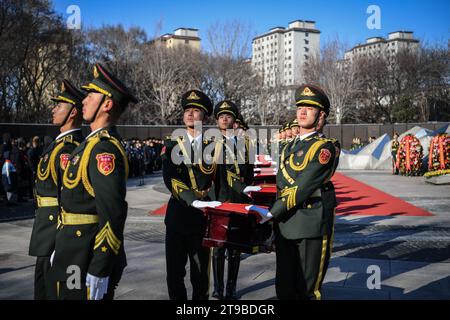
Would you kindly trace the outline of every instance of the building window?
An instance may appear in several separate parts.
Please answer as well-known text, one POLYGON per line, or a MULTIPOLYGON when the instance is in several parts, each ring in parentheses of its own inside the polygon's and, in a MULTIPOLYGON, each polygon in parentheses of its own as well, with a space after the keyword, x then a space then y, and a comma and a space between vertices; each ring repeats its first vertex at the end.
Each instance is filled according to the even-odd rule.
POLYGON ((289 41, 289 44, 291 44, 291 41, 289 41))
POLYGON ((308 37, 309 35, 309 33, 307 31, 305 34, 305 37, 308 37))
POLYGON ((303 48, 305 49, 305 52, 309 52, 309 48, 307 47, 303 48))
POLYGON ((305 40, 305 44, 309 44, 309 40, 305 39, 304 42, 305 40))

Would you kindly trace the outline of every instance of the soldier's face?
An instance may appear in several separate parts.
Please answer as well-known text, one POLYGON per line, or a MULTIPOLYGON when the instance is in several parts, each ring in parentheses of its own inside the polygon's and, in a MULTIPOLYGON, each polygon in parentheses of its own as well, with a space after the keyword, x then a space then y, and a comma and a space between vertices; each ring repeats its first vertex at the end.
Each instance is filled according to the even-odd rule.
POLYGON ((221 114, 217 120, 217 123, 220 130, 223 130, 232 129, 235 122, 235 119, 232 115, 228 114, 221 114))
POLYGON ((197 108, 188 108, 186 109, 185 109, 183 117, 184 124, 188 127, 194 127, 194 123, 197 121, 203 121, 204 117, 204 111, 197 108))
POLYGON ((60 102, 56 105, 57 106, 53 108, 52 113, 53 118, 52 121, 54 125, 61 126, 65 120, 68 114, 71 110, 72 106, 70 103, 60 102))
POLYGON ((293 127, 292 130, 292 136, 297 136, 299 133, 299 127, 293 127))
POLYGON ((299 124, 299 126, 303 128, 308 129, 314 128, 317 115, 319 111, 319 109, 315 107, 309 106, 302 106, 297 108, 297 120, 299 124))
POLYGON ((286 133, 284 130, 283 133, 282 131, 280 135, 282 140, 286 139, 286 133))
POLYGON ((292 133, 291 129, 287 129, 286 132, 286 138, 288 139, 292 138, 292 133))
POLYGON ((103 94, 94 92, 90 92, 82 102, 83 104, 83 119, 88 122, 92 122, 97 109, 103 97, 103 94))

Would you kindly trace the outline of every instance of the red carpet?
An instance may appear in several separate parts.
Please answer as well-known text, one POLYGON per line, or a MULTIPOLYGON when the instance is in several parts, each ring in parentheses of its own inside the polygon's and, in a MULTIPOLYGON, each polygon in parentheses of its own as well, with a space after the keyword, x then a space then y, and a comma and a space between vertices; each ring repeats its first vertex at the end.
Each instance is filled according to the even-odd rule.
POLYGON ((167 208, 167 204, 166 204, 161 207, 155 210, 149 212, 150 215, 154 215, 165 216, 167 208))
POLYGON ((336 211, 336 215, 341 216, 353 215, 364 216, 432 216, 432 214, 420 208, 416 207, 411 204, 361 182, 339 173, 335 173, 334 177, 332 178, 336 191, 338 202, 338 207, 336 211))
MULTIPOLYGON (((411 204, 361 182, 336 172, 332 180, 335 186, 338 202, 338 206, 336 210, 336 215, 341 216, 355 215, 360 216, 432 216, 429 212, 420 208, 416 207, 411 204)), ((167 204, 149 213, 152 215, 159 215, 164 216, 166 211, 167 204)))

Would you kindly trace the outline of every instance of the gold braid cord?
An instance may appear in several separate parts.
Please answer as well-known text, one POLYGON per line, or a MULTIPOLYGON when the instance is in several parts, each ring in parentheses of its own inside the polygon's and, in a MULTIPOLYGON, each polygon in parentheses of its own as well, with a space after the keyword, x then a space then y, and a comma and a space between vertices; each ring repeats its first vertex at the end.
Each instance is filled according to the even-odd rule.
POLYGON ((42 157, 39 163, 37 169, 38 173, 37 176, 40 181, 44 181, 48 178, 51 173, 52 177, 52 178, 55 184, 57 184, 57 175, 56 164, 55 160, 58 153, 64 146, 64 145, 63 141, 55 147, 51 153, 47 167, 44 171, 41 170, 42 162, 42 157))
MULTIPOLYGON (((69 169, 71 165, 70 160, 69 162, 63 176, 63 181, 64 187, 69 189, 73 189, 79 185, 80 181, 82 181, 83 185, 88 193, 93 197, 95 197, 94 189, 92 185, 89 180, 88 170, 90 154, 97 143, 101 141, 100 136, 96 136, 90 139, 85 149, 81 158, 80 163, 76 175, 74 179, 70 179, 68 176, 69 169)), ((124 160, 125 168, 126 180, 129 173, 129 168, 128 163, 125 152, 122 146, 118 140, 114 137, 110 137, 109 140, 111 142, 117 147, 121 154, 124 160)))

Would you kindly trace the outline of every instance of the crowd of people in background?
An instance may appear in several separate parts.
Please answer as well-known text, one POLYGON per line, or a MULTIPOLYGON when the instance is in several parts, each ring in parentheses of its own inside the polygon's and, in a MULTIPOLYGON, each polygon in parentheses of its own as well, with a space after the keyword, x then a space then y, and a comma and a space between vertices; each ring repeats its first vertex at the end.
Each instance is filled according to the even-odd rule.
POLYGON ((129 178, 134 177, 140 177, 139 185, 144 185, 144 176, 162 170, 162 163, 160 155, 163 147, 163 141, 155 138, 148 138, 145 140, 141 140, 137 138, 133 138, 123 141, 129 164, 129 178))
MULTIPOLYGON (((24 202, 35 197, 33 190, 38 164, 43 151, 49 146, 53 139, 48 136, 43 138, 36 136, 28 140, 22 137, 13 137, 8 133, 4 133, 0 142, 0 165, 1 173, 0 198, 9 206, 14 205, 18 202, 24 202)), ((163 140, 151 137, 144 140, 136 138, 126 140, 122 142, 125 148, 129 163, 129 178, 140 178, 139 185, 144 185, 144 176, 152 174, 162 169, 162 162, 160 156, 163 145, 163 140)))

